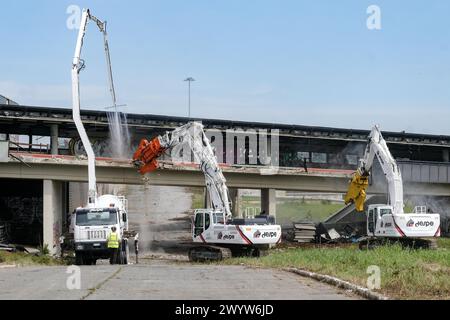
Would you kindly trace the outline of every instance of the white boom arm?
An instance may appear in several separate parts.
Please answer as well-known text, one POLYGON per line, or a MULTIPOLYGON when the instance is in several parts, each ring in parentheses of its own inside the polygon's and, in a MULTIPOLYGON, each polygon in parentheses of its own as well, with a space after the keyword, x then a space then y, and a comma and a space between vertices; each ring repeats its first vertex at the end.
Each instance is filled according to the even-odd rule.
MULTIPOLYGON (((206 182, 206 187, 210 197, 211 204, 213 209, 222 211, 225 219, 231 218, 231 213, 226 180, 218 164, 210 143, 204 132, 202 124, 197 122, 190 122, 186 124, 162 135, 158 136, 149 141, 143 138, 133 156, 133 163, 138 167, 141 174, 153 171, 158 167, 156 159, 164 152, 171 150, 172 158, 174 162, 183 156, 183 152, 187 149, 193 153, 195 162, 199 162, 201 170, 204 174, 206 182)), ((191 161, 190 157, 187 161, 191 161)))
POLYGON ((369 141, 366 147, 364 158, 360 160, 359 173, 364 176, 369 174, 369 172, 372 167, 375 155, 378 159, 384 174, 387 180, 388 186, 389 203, 393 208, 393 213, 399 214, 403 213, 404 202, 403 201, 403 186, 401 173, 395 160, 390 152, 385 140, 383 138, 378 126, 374 126, 369 136, 369 141))
POLYGON ((85 129, 81 120, 80 111, 79 73, 85 66, 84 62, 81 58, 81 52, 84 38, 89 20, 95 21, 99 29, 103 34, 108 76, 109 87, 113 102, 113 107, 116 107, 116 99, 113 80, 106 27, 106 22, 101 21, 90 13, 89 9, 83 10, 75 51, 72 66, 72 88, 73 118, 88 158, 88 182, 89 180, 88 206, 95 206, 97 198, 95 166, 95 155, 85 129))
POLYGON ((218 164, 209 140, 206 136, 203 129, 203 125, 197 122, 189 122, 189 123, 158 137, 161 147, 165 149, 173 149, 172 154, 177 155, 180 150, 186 144, 193 153, 196 162, 200 162, 200 168, 205 177, 206 187, 210 197, 212 208, 216 210, 222 210, 227 219, 231 216, 230 204, 228 194, 228 189, 226 185, 226 180, 218 164))

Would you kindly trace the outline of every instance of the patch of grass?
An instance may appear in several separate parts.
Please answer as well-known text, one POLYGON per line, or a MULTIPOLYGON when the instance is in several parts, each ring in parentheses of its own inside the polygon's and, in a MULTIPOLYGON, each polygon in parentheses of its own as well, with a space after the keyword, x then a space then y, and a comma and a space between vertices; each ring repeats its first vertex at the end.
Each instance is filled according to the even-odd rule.
POLYGON ((286 200, 277 203, 277 221, 280 223, 284 223, 292 221, 307 220, 311 220, 317 222, 322 221, 329 217, 332 214, 336 212, 344 206, 340 203, 334 203, 329 201, 325 201, 311 200, 306 201, 299 199, 294 199, 292 200, 286 200))
MULTIPOLYGON (((344 206, 342 203, 338 203, 327 200, 316 200, 294 199, 277 199, 277 223, 286 223, 303 220, 311 220, 317 222, 322 221, 340 209, 344 206)), ((261 205, 260 198, 252 196, 242 196, 240 206, 243 213, 247 207, 260 207, 261 205)))
POLYGON ((450 239, 439 239, 444 246, 436 250, 414 250, 404 249, 398 245, 383 246, 373 250, 363 251, 359 250, 356 245, 352 245, 344 247, 338 247, 275 249, 267 256, 258 259, 252 258, 234 258, 222 262, 228 264, 242 264, 253 266, 277 268, 290 267, 295 267, 311 271, 334 276, 366 287, 368 277, 367 268, 372 265, 379 266, 381 273, 381 289, 377 291, 394 298, 407 299, 450 299, 450 239))
POLYGON ((450 250, 450 238, 444 238, 442 237, 437 239, 438 247, 439 248, 443 249, 447 249, 450 250))
POLYGON ((22 266, 41 265, 63 265, 67 263, 63 260, 57 259, 47 255, 39 255, 29 254, 21 252, 12 252, 14 253, 4 251, 0 251, 0 263, 14 265, 22 266))

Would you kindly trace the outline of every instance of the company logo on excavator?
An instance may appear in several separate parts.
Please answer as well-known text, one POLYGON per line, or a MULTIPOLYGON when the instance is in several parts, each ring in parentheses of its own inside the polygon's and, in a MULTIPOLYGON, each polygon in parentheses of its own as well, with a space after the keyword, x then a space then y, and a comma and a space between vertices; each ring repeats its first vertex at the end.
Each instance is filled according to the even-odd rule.
POLYGON ((418 221, 415 225, 415 227, 429 227, 434 225, 434 222, 432 221, 418 221))
POLYGON ((406 226, 409 227, 430 227, 434 226, 434 222, 432 221, 419 221, 415 222, 415 221, 411 219, 407 222, 406 226))
POLYGON ((277 232, 265 232, 262 234, 262 238, 272 238, 277 236, 277 232))

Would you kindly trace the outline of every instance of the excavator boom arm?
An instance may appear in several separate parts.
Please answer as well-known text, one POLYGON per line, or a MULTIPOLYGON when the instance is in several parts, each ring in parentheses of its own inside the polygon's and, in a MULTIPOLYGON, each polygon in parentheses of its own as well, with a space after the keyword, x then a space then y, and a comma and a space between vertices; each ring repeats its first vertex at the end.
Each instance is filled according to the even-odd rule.
POLYGON ((157 159, 165 152, 171 150, 175 157, 183 147, 187 147, 193 153, 196 162, 200 164, 199 166, 205 177, 206 187, 210 197, 212 208, 216 210, 222 210, 227 218, 231 216, 230 205, 226 180, 218 164, 210 143, 204 132, 203 127, 200 123, 194 122, 190 122, 185 125, 154 138, 150 141, 143 138, 133 156, 133 163, 138 168, 140 173, 143 174, 156 170, 158 166, 157 159))
POLYGON ((370 134, 363 159, 360 160, 360 164, 356 172, 354 173, 347 192, 344 198, 345 204, 354 203, 357 211, 363 211, 366 194, 366 190, 368 186, 368 180, 375 156, 377 157, 387 181, 388 187, 389 203, 392 205, 394 213, 403 213, 403 187, 401 173, 395 160, 390 152, 385 140, 382 136, 378 126, 374 126, 370 134))

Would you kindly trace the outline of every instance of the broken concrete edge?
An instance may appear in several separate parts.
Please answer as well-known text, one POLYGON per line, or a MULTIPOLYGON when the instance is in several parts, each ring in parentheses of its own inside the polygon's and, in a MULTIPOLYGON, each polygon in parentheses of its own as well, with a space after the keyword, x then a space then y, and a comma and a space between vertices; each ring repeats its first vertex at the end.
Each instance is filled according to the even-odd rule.
POLYGON ((334 286, 343 289, 350 290, 355 293, 364 298, 371 300, 390 300, 390 298, 381 294, 374 292, 369 289, 340 279, 332 276, 320 274, 296 268, 283 268, 283 270, 302 276, 314 279, 334 286))
MULTIPOLYGON (((237 165, 219 164, 223 172, 236 173, 243 173, 263 175, 290 175, 327 177, 331 176, 339 178, 351 178, 354 170, 341 169, 309 168, 307 173, 303 167, 275 167, 251 165, 237 165)), ((36 164, 52 164, 78 166, 87 166, 87 158, 84 156, 58 155, 38 154, 33 154, 21 152, 10 152, 10 154, 27 164, 31 165, 36 164)), ((158 169, 163 170, 186 171, 200 171, 198 163, 188 162, 175 162, 167 160, 158 160, 158 169)), ((101 157, 96 157, 96 167, 113 167, 136 170, 132 163, 132 159, 120 159, 101 157)), ((17 159, 12 159, 8 162, 17 162, 17 159)))

